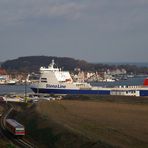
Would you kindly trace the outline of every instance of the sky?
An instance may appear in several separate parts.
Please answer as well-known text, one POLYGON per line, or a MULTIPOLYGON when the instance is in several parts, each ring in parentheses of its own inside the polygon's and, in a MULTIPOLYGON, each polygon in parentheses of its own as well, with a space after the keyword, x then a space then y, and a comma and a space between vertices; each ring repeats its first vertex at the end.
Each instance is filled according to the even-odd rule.
POLYGON ((77 59, 85 60, 89 62, 148 62, 148 0, 0 0, 0 61, 3 61, 13 59, 24 56, 43 55, 48 56, 71 57, 77 59))

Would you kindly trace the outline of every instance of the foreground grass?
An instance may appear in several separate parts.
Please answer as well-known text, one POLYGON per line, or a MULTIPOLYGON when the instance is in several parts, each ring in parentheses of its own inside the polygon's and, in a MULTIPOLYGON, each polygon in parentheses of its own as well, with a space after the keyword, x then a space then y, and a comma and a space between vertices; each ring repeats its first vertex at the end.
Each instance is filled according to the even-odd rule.
POLYGON ((0 141, 0 148, 15 148, 15 146, 14 145, 9 143, 1 138, 0 141))
POLYGON ((91 100, 87 98, 85 101, 81 100, 65 100, 49 102, 47 101, 42 101, 19 114, 17 114, 16 118, 23 122, 26 126, 28 134, 36 141, 40 144, 39 147, 50 147, 71 148, 80 147, 84 148, 91 147, 95 148, 100 147, 136 147, 134 148, 148 147, 148 125, 147 127, 148 119, 148 106, 147 99, 144 98, 144 101, 136 100, 135 102, 130 98, 124 98, 124 102, 120 97, 117 102, 117 97, 114 98, 104 97, 99 100, 93 99, 91 100))

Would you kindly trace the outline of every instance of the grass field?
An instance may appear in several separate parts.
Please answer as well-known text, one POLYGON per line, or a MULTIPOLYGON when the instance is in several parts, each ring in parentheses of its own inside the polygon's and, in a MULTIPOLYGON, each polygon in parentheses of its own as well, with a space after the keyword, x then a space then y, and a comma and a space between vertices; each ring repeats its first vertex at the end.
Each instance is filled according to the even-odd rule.
POLYGON ((118 100, 118 96, 110 98, 106 96, 99 99, 73 100, 50 101, 52 102, 42 101, 35 105, 29 108, 25 111, 18 115, 17 118, 22 121, 27 126, 28 134, 40 143, 40 147, 63 147, 67 148, 76 147, 91 147, 95 148, 100 147, 110 147, 143 148, 148 148, 148 103, 147 98, 135 98, 135 102, 133 97, 120 97, 118 100), (28 114, 28 116, 25 115, 28 114))

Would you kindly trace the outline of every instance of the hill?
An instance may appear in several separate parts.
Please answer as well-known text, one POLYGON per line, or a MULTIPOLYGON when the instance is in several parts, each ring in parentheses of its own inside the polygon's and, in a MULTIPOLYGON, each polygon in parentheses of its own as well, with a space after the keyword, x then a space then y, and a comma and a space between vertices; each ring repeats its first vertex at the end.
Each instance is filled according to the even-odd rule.
POLYGON ((26 126, 28 136, 32 137, 33 139, 39 147, 66 148, 84 148, 113 147, 117 147, 121 148, 124 147, 129 148, 148 147, 148 133, 147 135, 148 128, 147 124, 148 120, 148 104, 146 98, 126 97, 112 96, 97 96, 95 99, 93 95, 90 99, 83 97, 84 100, 72 100, 50 101, 52 102, 45 101, 41 101, 38 103, 27 107, 24 107, 22 111, 14 114, 14 118, 15 118, 26 126), (136 99, 136 101, 133 100, 136 99))
POLYGON ((3 63, 1 66, 9 71, 14 71, 31 72, 37 72, 41 66, 43 66, 47 67, 51 62, 54 58, 56 64, 60 67, 67 70, 74 70, 74 68, 79 67, 83 69, 84 70, 91 68, 91 65, 93 65, 86 62, 87 61, 80 60, 76 60, 72 58, 64 57, 56 57, 40 56, 30 56, 28 57, 21 57, 17 59, 11 60, 9 60, 3 63))
POLYGON ((26 73, 34 72, 38 72, 40 67, 43 66, 47 67, 51 62, 54 58, 56 65, 64 70, 67 70, 72 71, 76 68, 81 68, 81 70, 86 71, 95 71, 93 72, 100 71, 104 71, 108 69, 113 70, 111 69, 121 68, 119 69, 123 68, 126 69, 127 73, 142 74, 148 74, 148 67, 139 67, 135 65, 131 65, 127 64, 120 65, 114 64, 116 65, 108 64, 104 64, 100 63, 100 64, 89 63, 83 60, 77 60, 72 58, 66 57, 62 57, 44 56, 30 56, 26 57, 20 57, 16 59, 6 61, 1 64, 1 67, 5 69, 9 72, 28 72, 26 73))

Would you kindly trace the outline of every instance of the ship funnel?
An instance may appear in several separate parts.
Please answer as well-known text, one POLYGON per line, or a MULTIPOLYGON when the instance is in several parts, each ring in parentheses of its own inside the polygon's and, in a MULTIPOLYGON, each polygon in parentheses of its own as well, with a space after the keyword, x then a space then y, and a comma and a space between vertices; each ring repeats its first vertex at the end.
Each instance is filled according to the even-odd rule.
POLYGON ((145 85, 143 86, 148 86, 148 78, 145 79, 143 84, 145 85))

